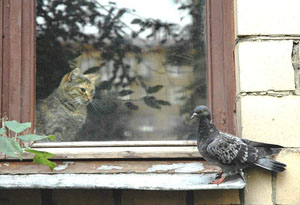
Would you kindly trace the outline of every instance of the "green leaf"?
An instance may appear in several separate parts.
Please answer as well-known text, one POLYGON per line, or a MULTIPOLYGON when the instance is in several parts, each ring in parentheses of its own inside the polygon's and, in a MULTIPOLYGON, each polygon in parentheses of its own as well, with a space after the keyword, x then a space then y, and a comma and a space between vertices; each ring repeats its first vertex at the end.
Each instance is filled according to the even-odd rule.
POLYGON ((6 129, 4 128, 0 128, 0 134, 5 134, 6 133, 6 129))
POLYGON ((161 105, 170 106, 171 105, 168 101, 160 100, 156 100, 156 103, 161 105))
POLYGON ((57 164, 49 160, 48 159, 48 158, 55 157, 55 154, 54 154, 47 152, 40 151, 36 150, 33 150, 29 148, 26 148, 25 151, 30 153, 34 154, 33 162, 37 164, 43 164, 47 166, 51 169, 52 172, 53 170, 57 165, 57 164))
POLYGON ((46 158, 49 158, 57 156, 56 155, 52 153, 42 151, 36 150, 34 150, 28 147, 28 148, 25 149, 25 151, 33 154, 37 154, 42 156, 46 158))
POLYGON ((160 105, 156 103, 156 98, 153 96, 146 96, 144 97, 143 98, 143 99, 146 105, 148 105, 148 106, 156 109, 160 109, 161 107, 160 105))
POLYGON ((125 104, 129 109, 134 110, 138 110, 139 107, 136 105, 130 102, 126 102, 125 104))
POLYGON ((18 143, 15 138, 2 137, 1 135, 0 140, 0 152, 4 153, 9 156, 14 157, 21 159, 23 159, 18 155, 16 153, 22 154, 23 153, 22 149, 18 143))
POLYGON ((53 135, 47 136, 38 135, 34 134, 28 134, 26 135, 18 136, 19 139, 25 142, 37 141, 40 140, 49 138, 50 140, 55 141, 55 137, 53 135))
POLYGON ((161 85, 155 85, 157 86, 149 87, 147 88, 146 91, 148 94, 156 93, 157 92, 165 86, 161 85))
POLYGON ((52 141, 56 141, 56 137, 53 135, 49 135, 48 138, 52 141))
POLYGON ((20 133, 22 132, 28 128, 32 127, 31 126, 31 123, 30 122, 26 123, 20 123, 16 121, 6 121, 5 124, 6 127, 10 130, 16 133, 20 133))
POLYGON ((47 166, 51 169, 52 172, 53 170, 57 165, 56 163, 49 160, 40 156, 41 155, 35 155, 33 159, 33 162, 37 164, 43 164, 47 166))
POLYGON ((124 96, 126 96, 131 94, 134 92, 131 90, 121 90, 119 93, 119 95, 123 97, 124 96))

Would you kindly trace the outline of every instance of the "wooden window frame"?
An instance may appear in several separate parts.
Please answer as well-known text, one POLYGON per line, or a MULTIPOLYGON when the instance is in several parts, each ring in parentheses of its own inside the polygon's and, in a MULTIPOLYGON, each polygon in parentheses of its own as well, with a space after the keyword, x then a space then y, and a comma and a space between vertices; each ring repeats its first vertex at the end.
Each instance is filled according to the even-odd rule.
MULTIPOLYGON (((4 0, 0 2, 0 36, 3 36, 0 40, 0 77, 1 81, 0 86, 1 93, 0 102, 0 117, 6 116, 11 120, 16 120, 22 122, 31 122, 34 126, 35 106, 35 77, 36 73, 35 60, 36 55, 35 50, 35 1, 24 1, 4 0)), ((212 111, 213 119, 218 128, 226 132, 235 134, 235 97, 236 91, 233 47, 234 49, 234 0, 206 0, 207 51, 207 75, 208 97, 208 105, 212 111)), ((33 148, 55 153, 57 159, 117 158, 198 158, 199 154, 197 150, 195 141, 137 141, 133 142, 127 141, 112 142, 71 142, 49 143, 34 143, 33 148)), ((32 158, 29 154, 26 158, 32 158)), ((0 155, 0 159, 5 157, 0 155)), ((31 128, 33 133, 34 127, 31 128)))

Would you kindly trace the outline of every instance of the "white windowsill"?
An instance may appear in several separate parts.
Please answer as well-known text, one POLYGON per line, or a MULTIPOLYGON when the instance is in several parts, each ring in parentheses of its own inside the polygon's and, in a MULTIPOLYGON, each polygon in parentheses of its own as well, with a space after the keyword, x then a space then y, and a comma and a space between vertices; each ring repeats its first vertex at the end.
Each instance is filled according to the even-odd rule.
POLYGON ((217 174, 212 173, 208 174, 198 174, 200 175, 192 174, 56 174, 52 175, 44 174, 16 175, 0 175, 0 188, 17 189, 61 189, 125 189, 148 190, 207 190, 230 189, 243 189, 246 184, 239 176, 235 178, 220 184, 221 185, 209 184, 209 182, 213 180, 216 175, 217 174))

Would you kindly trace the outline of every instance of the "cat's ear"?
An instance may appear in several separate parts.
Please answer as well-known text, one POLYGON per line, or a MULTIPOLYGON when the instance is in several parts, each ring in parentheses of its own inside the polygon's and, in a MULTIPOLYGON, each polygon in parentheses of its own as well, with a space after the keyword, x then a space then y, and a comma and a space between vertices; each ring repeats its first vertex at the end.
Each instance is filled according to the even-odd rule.
POLYGON ((94 85, 98 85, 100 82, 100 74, 96 74, 94 73, 92 74, 85 74, 84 76, 90 80, 94 85))
POLYGON ((78 68, 73 69, 71 72, 70 72, 64 75, 64 76, 61 81, 61 85, 65 84, 67 81, 70 82, 74 79, 78 77, 80 74, 80 69, 78 68))
POLYGON ((78 68, 73 69, 69 74, 68 77, 68 81, 70 82, 75 79, 78 78, 79 74, 80 76, 80 69, 78 68))

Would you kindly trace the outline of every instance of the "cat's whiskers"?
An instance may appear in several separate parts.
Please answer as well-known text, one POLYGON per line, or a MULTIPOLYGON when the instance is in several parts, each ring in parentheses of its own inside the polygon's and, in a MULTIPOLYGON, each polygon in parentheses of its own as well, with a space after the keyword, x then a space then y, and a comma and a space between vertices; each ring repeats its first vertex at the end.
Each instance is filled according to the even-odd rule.
POLYGON ((100 99, 99 101, 97 100, 93 100, 91 103, 95 110, 98 111, 100 110, 100 99))
POLYGON ((97 98, 94 102, 99 108, 102 101, 98 99, 97 98))
POLYGON ((93 101, 100 102, 102 100, 95 98, 94 97, 93 101))
POLYGON ((95 102, 91 101, 91 103, 90 103, 95 111, 98 112, 98 108, 99 108, 96 104, 95 102))
POLYGON ((93 101, 92 102, 98 105, 100 105, 101 101, 100 99, 93 99, 93 101))

